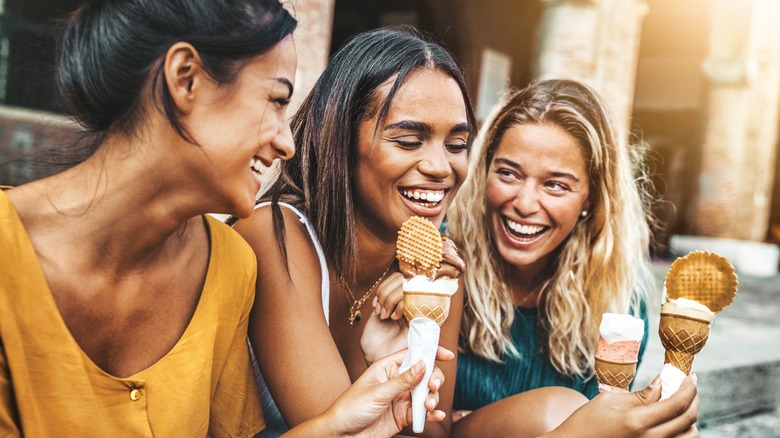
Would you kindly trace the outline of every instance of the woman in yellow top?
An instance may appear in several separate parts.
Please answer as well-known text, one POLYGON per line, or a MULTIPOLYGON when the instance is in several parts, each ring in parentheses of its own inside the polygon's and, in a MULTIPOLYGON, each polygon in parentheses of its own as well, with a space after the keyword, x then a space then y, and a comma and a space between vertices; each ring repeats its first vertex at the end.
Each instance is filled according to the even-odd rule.
MULTIPOLYGON (((0 436, 252 436, 264 427, 246 343, 247 320, 254 300, 256 265, 252 250, 228 227, 204 215, 210 211, 246 217, 252 212, 262 164, 294 155, 294 147, 284 111, 293 89, 296 58, 291 36, 297 22, 274 0, 129 0, 88 2, 71 17, 64 31, 58 57, 58 81, 67 110, 92 136, 82 142, 84 156, 72 158, 78 164, 53 176, 0 193, 0 436)), ((421 364, 398 376, 401 353, 377 362, 327 412, 289 432, 302 436, 363 433, 368 436, 390 436, 408 423, 408 390, 423 377, 421 364)), ((442 413, 433 411, 428 416, 440 420, 442 413)), ((453 355, 440 351, 442 359, 453 355)))

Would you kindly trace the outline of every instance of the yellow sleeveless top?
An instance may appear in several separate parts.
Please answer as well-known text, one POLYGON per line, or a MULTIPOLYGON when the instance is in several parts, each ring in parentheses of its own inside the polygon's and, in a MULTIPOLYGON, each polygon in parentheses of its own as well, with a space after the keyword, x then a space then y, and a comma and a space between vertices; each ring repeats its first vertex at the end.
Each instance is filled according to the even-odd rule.
POLYGON ((246 341, 248 318, 254 298, 256 263, 253 251, 231 228, 206 215, 210 234, 210 256, 204 287, 192 319, 179 341, 163 358, 145 370, 127 378, 115 378, 97 367, 72 338, 55 304, 36 254, 16 211, 5 193, 0 189, 0 436, 59 437, 108 437, 121 436, 144 437, 250 437, 265 427, 246 341))

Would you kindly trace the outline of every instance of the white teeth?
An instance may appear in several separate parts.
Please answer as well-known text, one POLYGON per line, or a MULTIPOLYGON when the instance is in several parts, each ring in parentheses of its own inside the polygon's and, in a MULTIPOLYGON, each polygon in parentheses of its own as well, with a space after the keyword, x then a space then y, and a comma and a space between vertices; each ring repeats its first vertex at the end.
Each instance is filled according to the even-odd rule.
POLYGON ((413 200, 419 200, 432 203, 438 203, 443 199, 444 195, 444 190, 429 191, 415 190, 403 190, 402 194, 406 197, 413 200))
POLYGON ((538 233, 542 231, 545 227, 541 226, 525 225, 520 224, 505 218, 505 222, 510 229, 515 232, 521 234, 529 235, 533 235, 538 233))
POLYGON ((264 166, 261 160, 254 158, 250 161, 250 168, 255 172, 261 175, 263 175, 263 174, 267 168, 268 167, 264 166))

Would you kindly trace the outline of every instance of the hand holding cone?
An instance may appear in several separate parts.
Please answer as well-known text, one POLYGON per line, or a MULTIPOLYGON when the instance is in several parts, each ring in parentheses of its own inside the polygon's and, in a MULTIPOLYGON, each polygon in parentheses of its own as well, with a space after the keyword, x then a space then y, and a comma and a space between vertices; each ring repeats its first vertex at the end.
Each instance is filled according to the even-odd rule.
POLYGON ((412 390, 413 432, 422 433, 424 428, 426 410, 424 402, 429 393, 427 383, 433 369, 435 355, 439 340, 440 328, 449 314, 451 296, 457 291, 457 279, 445 278, 434 280, 442 261, 442 237, 434 225, 426 219, 419 217, 412 217, 403 224, 398 234, 397 247, 397 257, 399 268, 404 275, 404 316, 410 322, 408 340, 410 364, 423 359, 426 365, 426 373, 421 383, 412 390))

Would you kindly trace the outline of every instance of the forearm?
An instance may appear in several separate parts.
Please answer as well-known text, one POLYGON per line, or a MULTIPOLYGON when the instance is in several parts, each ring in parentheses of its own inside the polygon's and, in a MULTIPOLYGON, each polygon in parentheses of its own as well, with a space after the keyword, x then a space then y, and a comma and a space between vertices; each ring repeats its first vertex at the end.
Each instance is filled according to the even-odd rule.
POLYGON ((338 437, 345 436, 340 431, 336 430, 332 421, 329 417, 327 413, 325 413, 304 422, 296 426, 285 433, 282 436, 286 438, 298 438, 296 437, 306 438, 314 436, 319 436, 338 437))

